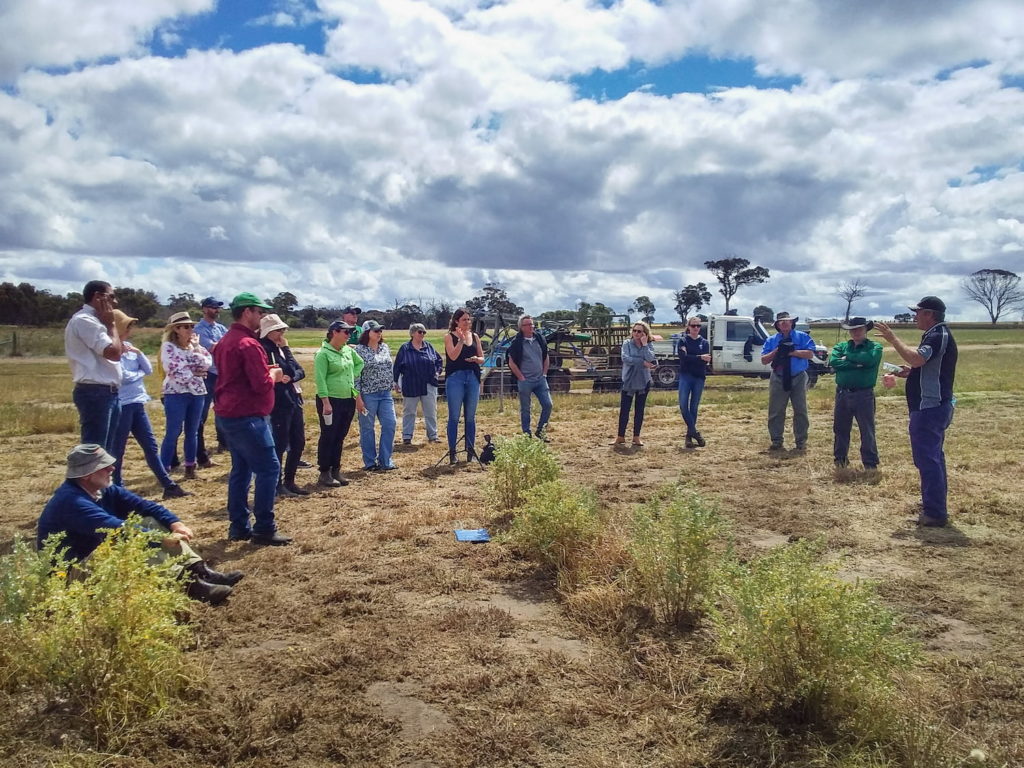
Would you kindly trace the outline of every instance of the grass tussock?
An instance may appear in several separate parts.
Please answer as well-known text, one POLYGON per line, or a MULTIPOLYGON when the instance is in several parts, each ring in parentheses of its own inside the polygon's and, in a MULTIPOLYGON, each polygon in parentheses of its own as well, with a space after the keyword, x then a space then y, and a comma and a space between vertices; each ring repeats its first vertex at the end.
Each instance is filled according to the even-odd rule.
POLYGON ((137 518, 115 534, 107 537, 89 558, 87 571, 64 560, 54 536, 39 553, 25 543, 17 544, 12 554, 0 559, 0 608, 0 687, 10 693, 29 690, 79 720, 101 745, 115 744, 131 728, 169 708, 195 683, 194 672, 183 651, 192 639, 190 629, 175 618, 188 608, 188 601, 168 564, 150 566, 152 534, 137 528, 137 518))

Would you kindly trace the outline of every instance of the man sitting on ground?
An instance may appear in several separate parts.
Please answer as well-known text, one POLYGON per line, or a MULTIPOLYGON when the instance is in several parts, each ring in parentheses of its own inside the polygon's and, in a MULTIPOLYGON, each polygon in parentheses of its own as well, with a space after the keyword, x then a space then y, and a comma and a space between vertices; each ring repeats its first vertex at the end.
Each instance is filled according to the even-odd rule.
POLYGON ((190 598, 216 604, 223 602, 232 592, 232 588, 244 575, 238 571, 220 573, 211 569, 188 545, 195 534, 168 509, 112 483, 115 459, 98 444, 79 444, 67 456, 66 479, 46 505, 37 523, 37 544, 41 547, 47 538, 54 534, 62 534, 68 557, 85 562, 107 534, 101 529, 121 528, 130 514, 137 513, 148 527, 167 532, 155 562, 162 560, 167 555, 184 555, 183 570, 188 580, 187 593, 190 598))

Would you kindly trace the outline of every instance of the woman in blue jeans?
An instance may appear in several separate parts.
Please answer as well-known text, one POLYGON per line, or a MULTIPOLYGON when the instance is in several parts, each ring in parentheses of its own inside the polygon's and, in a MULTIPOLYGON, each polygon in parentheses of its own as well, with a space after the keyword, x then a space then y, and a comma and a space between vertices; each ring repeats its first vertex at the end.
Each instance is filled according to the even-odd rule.
POLYGON ((358 416, 363 467, 367 471, 388 471, 397 469, 392 460, 393 447, 397 421, 392 391, 394 384, 393 364, 388 346, 383 341, 383 327, 375 320, 368 320, 362 324, 362 333, 354 350, 363 362, 363 368, 355 383, 355 388, 361 395, 363 407, 358 416), (380 423, 380 437, 378 442, 375 433, 375 423, 378 419, 380 423))
POLYGON ((138 321, 119 310, 113 310, 114 321, 123 347, 121 360, 122 374, 122 384, 119 390, 121 413, 114 439, 112 454, 116 460, 113 482, 123 486, 123 459, 129 435, 133 435, 142 450, 148 466, 163 488, 163 499, 179 498, 190 495, 174 482, 161 462, 156 439, 144 404, 151 400, 145 388, 144 377, 152 373, 152 367, 146 355, 128 342, 138 321))
POLYGON ((206 396, 205 376, 212 362, 211 355, 200 343, 192 321, 187 312, 179 312, 171 316, 165 329, 160 351, 159 372, 163 374, 162 398, 166 417, 166 432, 161 447, 161 459, 164 467, 169 469, 176 451, 179 436, 184 432, 185 479, 195 479, 199 425, 206 396))
POLYGON ((706 443, 697 428, 697 415, 707 375, 707 365, 711 359, 709 343, 700 333, 702 320, 698 317, 691 317, 687 322, 687 332, 678 343, 679 371, 678 389, 680 410, 687 428, 685 447, 692 450, 695 446, 704 447, 706 443))
POLYGON ((466 308, 459 308, 453 314, 448 333, 445 337, 445 395, 448 407, 447 434, 450 464, 457 464, 457 443, 460 412, 464 412, 467 461, 475 460, 475 415, 480 393, 481 368, 484 358, 480 338, 472 330, 472 317, 466 308))

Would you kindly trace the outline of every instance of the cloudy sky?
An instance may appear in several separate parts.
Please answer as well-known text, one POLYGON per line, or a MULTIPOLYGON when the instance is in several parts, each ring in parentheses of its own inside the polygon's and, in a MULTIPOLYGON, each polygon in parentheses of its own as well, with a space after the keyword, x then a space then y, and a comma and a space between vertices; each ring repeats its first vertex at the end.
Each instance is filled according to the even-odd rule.
POLYGON ((292 291, 302 303, 389 306, 395 301, 466 300, 488 279, 504 283, 513 299, 535 312, 600 300, 621 312, 637 295, 650 295, 663 321, 672 318, 672 291, 699 280, 718 287, 702 262, 734 254, 771 270, 771 282, 742 289, 733 303, 744 314, 760 303, 811 318, 842 314, 837 284, 859 277, 874 290, 853 309, 884 318, 929 292, 944 296, 955 319, 981 319, 983 310, 963 297, 957 285, 971 270, 1000 267, 1024 273, 1024 3, 1015 0, 267 0, 3 0, 0 17, 0 280, 27 281, 63 294, 96 277, 160 295, 292 291))

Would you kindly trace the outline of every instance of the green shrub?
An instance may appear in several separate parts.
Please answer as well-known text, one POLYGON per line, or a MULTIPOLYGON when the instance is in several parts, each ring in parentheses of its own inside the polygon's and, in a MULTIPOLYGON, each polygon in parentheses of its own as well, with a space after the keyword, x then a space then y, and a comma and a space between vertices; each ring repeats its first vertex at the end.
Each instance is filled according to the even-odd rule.
POLYGON ((495 460, 490 471, 489 498, 502 513, 510 511, 522 504, 525 492, 540 484, 556 479, 560 471, 555 458, 546 444, 527 435, 522 435, 501 441, 497 444, 495 460))
POLYGON ((745 566, 737 566, 726 585, 722 607, 714 614, 720 650, 735 661, 747 681, 771 704, 794 711, 806 721, 820 722, 832 718, 852 717, 866 705, 873 709, 894 687, 897 674, 911 665, 917 650, 898 632, 896 615, 879 602, 872 585, 840 581, 835 574, 836 566, 819 563, 821 544, 806 541, 778 549, 745 566))
POLYGON ((693 621, 710 599, 722 559, 714 545, 727 528, 725 522, 716 509, 694 491, 676 486, 667 486, 635 511, 629 548, 632 564, 627 571, 626 580, 632 599, 652 610, 664 621, 674 624, 693 621))
POLYGON ((0 623, 0 665, 6 672, 0 679, 6 691, 31 690, 53 700, 62 700, 104 744, 114 741, 125 729, 167 708, 190 684, 190 668, 183 651, 190 638, 190 629, 176 620, 176 615, 188 609, 188 601, 169 563, 149 565, 153 552, 150 543, 157 534, 145 532, 130 524, 106 538, 89 558, 87 569, 79 569, 80 578, 69 578, 70 564, 57 553, 53 541, 39 554, 20 544, 0 567, 0 584, 4 591, 1 604, 6 612, 0 623))
POLYGON ((572 487, 560 480, 550 480, 527 491, 522 504, 516 508, 508 535, 509 542, 523 554, 543 563, 555 566, 561 572, 570 567, 576 555, 591 544, 601 531, 595 496, 590 492, 572 487))

